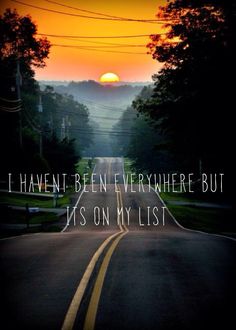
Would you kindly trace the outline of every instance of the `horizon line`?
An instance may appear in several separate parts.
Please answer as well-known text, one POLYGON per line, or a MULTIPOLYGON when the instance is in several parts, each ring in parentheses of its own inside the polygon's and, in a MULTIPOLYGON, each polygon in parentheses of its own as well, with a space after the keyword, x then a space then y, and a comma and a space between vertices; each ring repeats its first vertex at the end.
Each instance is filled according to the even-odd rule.
MULTIPOLYGON (((35 79, 38 81, 49 81, 56 82, 60 81, 67 82, 78 82, 89 81, 93 81, 98 83, 105 84, 98 80, 92 79, 84 79, 80 80, 70 79, 35 79)), ((123 80, 125 81, 110 82, 114 84, 125 83, 151 83, 154 81, 150 80, 135 80, 129 81, 123 80)))

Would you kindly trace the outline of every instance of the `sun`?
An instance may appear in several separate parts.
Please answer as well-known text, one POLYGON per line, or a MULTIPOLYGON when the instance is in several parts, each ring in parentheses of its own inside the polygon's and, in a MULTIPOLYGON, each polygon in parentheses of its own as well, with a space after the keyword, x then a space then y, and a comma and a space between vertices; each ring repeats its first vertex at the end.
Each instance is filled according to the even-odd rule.
POLYGON ((120 80, 119 76, 117 74, 110 72, 106 73, 105 73, 102 75, 101 76, 99 80, 100 80, 100 82, 104 83, 108 83, 119 82, 120 80))

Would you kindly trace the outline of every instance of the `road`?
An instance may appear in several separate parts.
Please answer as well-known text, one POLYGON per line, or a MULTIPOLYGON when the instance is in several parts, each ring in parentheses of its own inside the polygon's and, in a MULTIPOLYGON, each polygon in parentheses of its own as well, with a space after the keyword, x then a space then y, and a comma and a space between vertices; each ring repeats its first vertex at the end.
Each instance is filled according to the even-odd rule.
POLYGON ((122 181, 123 167, 122 158, 99 158, 95 169, 94 184, 87 187, 88 191, 77 195, 75 214, 71 208, 70 224, 60 233, 42 233, 0 240, 1 257, 1 294, 3 307, 1 321, 7 322, 3 329, 52 329, 117 330, 192 329, 221 327, 227 330, 234 320, 236 242, 227 238, 186 230, 180 227, 164 207, 163 203, 154 191, 136 192, 126 191, 122 181), (100 191, 99 176, 106 174, 107 191, 100 191), (117 216, 117 207, 125 212, 117 216), (119 180, 119 184, 114 186, 115 178, 119 180))

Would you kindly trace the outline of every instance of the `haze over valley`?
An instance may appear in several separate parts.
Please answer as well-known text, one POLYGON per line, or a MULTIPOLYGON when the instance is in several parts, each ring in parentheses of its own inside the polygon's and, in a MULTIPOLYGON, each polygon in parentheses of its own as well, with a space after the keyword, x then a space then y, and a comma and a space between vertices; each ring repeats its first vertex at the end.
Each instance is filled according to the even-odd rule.
MULTIPOLYGON (((116 151, 114 149, 114 139, 122 134, 122 132, 115 130, 114 126, 116 125, 126 109, 132 105, 132 101, 137 97, 145 85, 151 84, 146 82, 123 83, 121 82, 114 84, 102 84, 92 80, 86 81, 72 82, 48 81, 41 81, 41 88, 43 89, 48 85, 53 86, 55 92, 64 95, 69 95, 73 96, 74 100, 81 104, 85 105, 88 109, 89 113, 89 123, 93 130, 93 134, 92 132, 83 133, 83 135, 89 134, 91 141, 90 146, 83 151, 83 156, 115 156, 116 151)), ((68 109, 68 115, 65 114, 65 124, 70 121, 70 109, 68 109)), ((80 135, 77 134, 76 138, 80 140, 80 135)))

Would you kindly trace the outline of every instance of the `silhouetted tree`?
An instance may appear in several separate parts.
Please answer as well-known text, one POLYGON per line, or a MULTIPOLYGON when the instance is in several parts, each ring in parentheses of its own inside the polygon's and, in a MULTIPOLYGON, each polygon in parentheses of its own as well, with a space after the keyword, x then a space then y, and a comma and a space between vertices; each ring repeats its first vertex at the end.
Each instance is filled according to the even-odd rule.
POLYGON ((138 99, 134 104, 137 110, 148 115, 155 121, 155 125, 172 136, 172 150, 184 154, 189 158, 203 159, 204 166, 214 168, 228 167, 230 154, 230 142, 232 138, 232 111, 233 90, 231 82, 233 77, 234 63, 233 45, 234 41, 233 35, 235 7, 230 2, 216 1, 176 0, 170 2, 165 6, 159 8, 157 17, 166 20, 166 28, 168 32, 164 35, 152 35, 148 47, 154 59, 164 63, 163 68, 154 76, 155 86, 153 96, 146 101, 138 99))
POLYGON ((5 60, 16 59, 22 59, 22 62, 29 66, 33 65, 38 67, 42 67, 46 66, 45 61, 49 54, 50 45, 49 41, 45 38, 37 38, 36 35, 37 31, 37 27, 29 15, 25 16, 20 16, 16 10, 7 9, 1 17, 0 15, 0 57, 1 61, 5 60))

